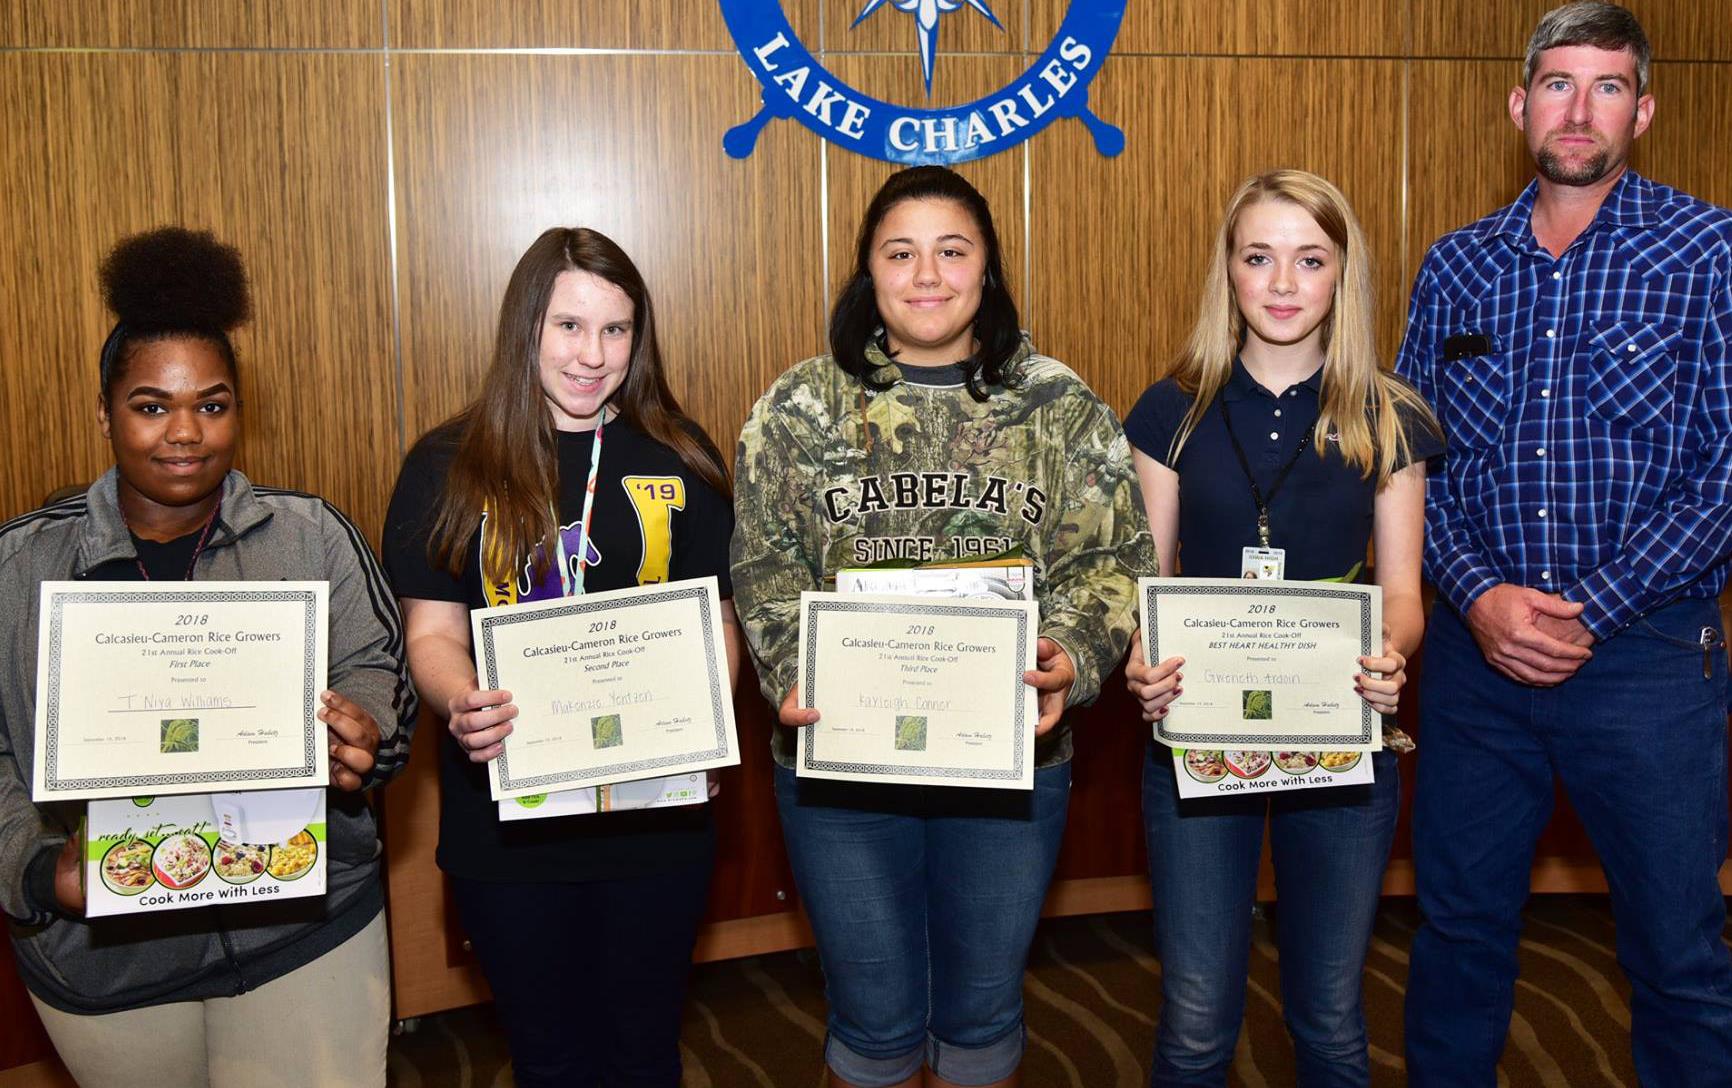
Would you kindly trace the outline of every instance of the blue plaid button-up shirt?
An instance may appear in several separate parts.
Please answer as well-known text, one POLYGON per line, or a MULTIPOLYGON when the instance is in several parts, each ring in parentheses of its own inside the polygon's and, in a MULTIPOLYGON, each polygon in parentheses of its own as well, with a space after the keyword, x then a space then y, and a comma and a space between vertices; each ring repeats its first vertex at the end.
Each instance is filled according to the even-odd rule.
POLYGON ((1480 595, 1502 581, 1537 588, 1583 603, 1582 622, 1601 639, 1677 597, 1715 597, 1726 585, 1732 529, 1732 213, 1630 172, 1618 181, 1587 230, 1556 259, 1537 242, 1531 228, 1535 183, 1512 205, 1440 239, 1428 253, 1417 278, 1397 369, 1436 407, 1450 446, 1428 489, 1426 575, 1463 615, 1480 595))

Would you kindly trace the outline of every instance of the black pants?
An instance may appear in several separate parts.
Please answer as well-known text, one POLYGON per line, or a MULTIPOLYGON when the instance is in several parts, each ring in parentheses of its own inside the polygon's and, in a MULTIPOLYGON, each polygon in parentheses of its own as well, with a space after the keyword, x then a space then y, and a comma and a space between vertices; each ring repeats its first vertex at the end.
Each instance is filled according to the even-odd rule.
POLYGON ((655 875, 578 883, 498 883, 451 878, 459 914, 493 993, 510 1050, 516 1084, 523 1088, 678 1088, 681 1078, 679 1043, 681 1013, 697 928, 703 915, 714 858, 712 853, 695 866, 655 875))

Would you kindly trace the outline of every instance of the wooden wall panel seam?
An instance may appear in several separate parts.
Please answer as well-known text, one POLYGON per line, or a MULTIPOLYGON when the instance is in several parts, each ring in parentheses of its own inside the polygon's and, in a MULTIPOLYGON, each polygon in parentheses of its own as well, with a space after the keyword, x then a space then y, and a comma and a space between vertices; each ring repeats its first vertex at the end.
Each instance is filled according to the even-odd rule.
POLYGON ((390 297, 392 324, 392 343, 395 359, 396 426, 399 461, 407 452, 406 387, 402 325, 401 275, 398 220, 398 200, 394 140, 394 105, 392 97, 392 44, 389 0, 379 0, 381 40, 385 48, 383 66, 385 121, 385 145, 387 200, 387 228, 389 252, 390 297))
POLYGON ((1017 301, 1024 328, 1033 331, 1038 326, 1035 302, 1038 297, 1035 274, 1032 199, 1032 150, 1029 141, 1024 141, 1019 150, 1022 160, 1021 176, 1023 229, 1023 256, 1024 270, 1022 282, 1023 298, 1017 301))
POLYGON ((1405 60, 1401 65, 1400 191, 1398 198, 1398 218, 1399 228, 1397 235, 1399 266, 1403 272, 1410 267, 1411 165, 1412 122, 1411 105, 1412 60, 1405 60))
MULTIPOLYGON (((819 140, 820 165, 819 198, 820 243, 823 251, 820 263, 822 279, 819 286, 818 297, 821 318, 826 328, 830 311, 832 284, 830 213, 830 164, 829 159, 832 149, 829 141, 819 140)), ((826 338, 826 351, 829 343, 826 338)))
POLYGON ((386 212, 389 255, 390 296, 396 403, 395 420, 398 458, 402 458, 408 450, 406 401, 407 397, 402 325, 401 277, 398 221, 398 195, 397 191, 391 61, 388 54, 383 63, 384 102, 385 112, 384 129, 387 200, 386 212))

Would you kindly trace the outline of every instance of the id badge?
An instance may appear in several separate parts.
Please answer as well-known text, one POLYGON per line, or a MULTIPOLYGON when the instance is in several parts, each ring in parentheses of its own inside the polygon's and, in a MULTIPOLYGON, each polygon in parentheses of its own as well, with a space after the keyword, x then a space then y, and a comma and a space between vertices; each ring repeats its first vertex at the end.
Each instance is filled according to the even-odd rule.
POLYGON ((1279 580, 1284 577, 1285 557, 1285 549, 1279 548, 1243 547, 1242 552, 1242 562, 1241 577, 1247 579, 1270 580, 1279 580))

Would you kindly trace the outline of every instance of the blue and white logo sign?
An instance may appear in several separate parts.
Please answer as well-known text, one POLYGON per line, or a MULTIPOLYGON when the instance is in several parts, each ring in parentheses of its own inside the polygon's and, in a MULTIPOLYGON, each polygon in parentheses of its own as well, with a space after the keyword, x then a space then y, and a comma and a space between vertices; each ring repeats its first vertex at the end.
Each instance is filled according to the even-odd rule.
MULTIPOLYGON (((1020 144, 1058 118, 1077 118, 1088 127, 1098 151, 1111 157, 1123 151, 1123 131, 1097 118, 1087 107, 1088 86, 1106 60, 1123 18, 1124 0, 1071 0, 1055 37, 1029 69, 1005 87, 974 102, 938 109, 899 106, 864 95, 829 73, 800 42, 777 0, 718 0, 741 57, 762 85, 762 108, 750 121, 729 130, 723 140, 724 149, 735 158, 749 157, 764 126, 776 118, 792 118, 834 144, 870 157, 905 164, 950 164, 988 156, 1020 144)), ((989 0, 865 0, 852 27, 879 12, 910 16, 928 96, 938 62, 937 41, 940 18, 955 15, 986 20, 1003 31, 989 0)))

